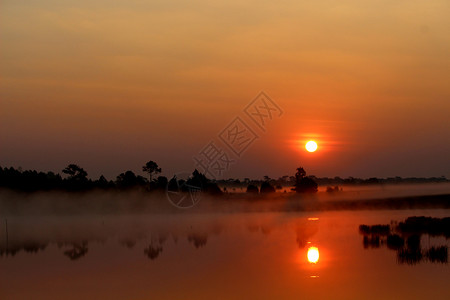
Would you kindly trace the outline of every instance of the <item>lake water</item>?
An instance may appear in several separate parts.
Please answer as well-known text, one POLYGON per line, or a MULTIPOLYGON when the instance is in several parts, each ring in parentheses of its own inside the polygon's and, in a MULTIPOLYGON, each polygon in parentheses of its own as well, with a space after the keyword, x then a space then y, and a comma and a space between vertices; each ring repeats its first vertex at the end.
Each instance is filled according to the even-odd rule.
MULTIPOLYGON (((397 251, 389 248, 384 242, 364 244, 364 237, 359 231, 359 225, 389 224, 393 221, 402 221, 411 216, 449 217, 450 210, 401 210, 397 211, 350 211, 306 213, 252 213, 198 214, 187 212, 156 215, 100 216, 16 216, 0 222, 0 299, 303 299, 450 299, 450 267, 446 260, 434 261, 424 258, 413 262, 400 259, 397 251)), ((442 236, 421 235, 420 246, 424 251, 434 246, 449 246, 449 240, 442 236)))

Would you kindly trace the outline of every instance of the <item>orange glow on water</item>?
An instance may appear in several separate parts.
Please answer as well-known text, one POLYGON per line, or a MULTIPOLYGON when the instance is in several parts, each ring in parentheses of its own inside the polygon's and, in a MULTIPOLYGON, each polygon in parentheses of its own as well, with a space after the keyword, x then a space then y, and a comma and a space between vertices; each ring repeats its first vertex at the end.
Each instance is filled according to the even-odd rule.
POLYGON ((310 263, 314 263, 314 264, 318 262, 319 258, 319 251, 317 247, 310 247, 309 249, 308 247, 307 258, 310 263))

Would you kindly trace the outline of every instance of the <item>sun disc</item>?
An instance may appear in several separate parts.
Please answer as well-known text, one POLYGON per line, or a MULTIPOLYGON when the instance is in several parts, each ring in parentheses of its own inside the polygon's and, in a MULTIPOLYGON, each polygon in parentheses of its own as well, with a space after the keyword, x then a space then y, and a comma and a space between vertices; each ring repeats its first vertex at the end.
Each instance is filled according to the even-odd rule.
POLYGON ((317 150, 317 146, 318 147, 316 142, 314 141, 308 141, 305 146, 305 147, 308 152, 313 152, 317 150))

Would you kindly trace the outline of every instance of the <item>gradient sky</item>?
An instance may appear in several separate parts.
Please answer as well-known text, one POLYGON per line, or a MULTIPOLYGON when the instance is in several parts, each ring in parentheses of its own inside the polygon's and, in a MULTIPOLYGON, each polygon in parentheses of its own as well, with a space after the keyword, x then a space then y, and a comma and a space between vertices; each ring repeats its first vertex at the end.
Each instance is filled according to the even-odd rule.
POLYGON ((252 177, 294 175, 296 167, 303 166, 310 175, 335 177, 450 176, 450 2, 446 0, 416 1, 254 1, 108 0, 73 1, 55 0, 2 0, 0 7, 0 165, 59 172, 69 163, 76 163, 85 168, 92 179, 102 174, 111 179, 128 169, 141 173, 141 166, 148 160, 157 161, 166 176, 194 169, 192 157, 219 134, 261 91, 265 91, 283 110, 283 115, 271 121, 266 130, 231 167, 224 177, 252 177), (302 143, 310 137, 318 142, 319 150, 312 154, 305 151, 302 143))

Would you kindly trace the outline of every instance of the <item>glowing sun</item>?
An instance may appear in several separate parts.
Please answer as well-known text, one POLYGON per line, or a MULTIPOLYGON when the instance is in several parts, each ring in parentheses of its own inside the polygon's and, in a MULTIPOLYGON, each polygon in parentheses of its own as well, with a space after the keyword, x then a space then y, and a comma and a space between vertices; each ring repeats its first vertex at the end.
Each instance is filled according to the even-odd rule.
POLYGON ((318 147, 316 142, 314 141, 308 141, 305 145, 306 150, 309 152, 314 152, 316 151, 318 147))

